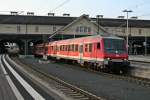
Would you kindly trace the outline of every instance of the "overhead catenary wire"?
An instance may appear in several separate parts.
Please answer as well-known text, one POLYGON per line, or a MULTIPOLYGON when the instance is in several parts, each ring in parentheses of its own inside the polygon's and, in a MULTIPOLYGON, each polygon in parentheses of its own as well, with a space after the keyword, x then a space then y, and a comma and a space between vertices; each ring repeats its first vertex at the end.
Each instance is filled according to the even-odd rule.
POLYGON ((63 6, 70 1, 72 0, 66 0, 59 5, 50 11, 51 12, 53 12, 63 6))

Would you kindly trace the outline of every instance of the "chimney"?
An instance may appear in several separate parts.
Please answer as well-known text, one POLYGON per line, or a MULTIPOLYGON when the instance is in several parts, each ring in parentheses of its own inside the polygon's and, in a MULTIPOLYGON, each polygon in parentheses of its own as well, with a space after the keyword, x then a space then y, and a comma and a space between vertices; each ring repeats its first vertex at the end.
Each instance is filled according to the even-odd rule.
POLYGON ((9 12, 12 14, 10 15, 18 15, 18 12, 13 11, 9 12))
POLYGON ((89 14, 83 14, 84 16, 89 17, 89 14))
POLYGON ((48 13, 48 16, 54 16, 56 14, 54 13, 48 13))
POLYGON ((64 13, 63 16, 70 16, 70 14, 64 13))
POLYGON ((103 15, 98 15, 95 17, 99 18, 103 18, 103 15))
POLYGON ((34 12, 27 12, 27 15, 34 16, 34 12))
POLYGON ((124 16, 118 16, 119 19, 124 19, 126 17, 124 16))
POLYGON ((132 16, 134 17, 130 17, 130 19, 135 19, 135 20, 139 18, 136 16, 132 16))

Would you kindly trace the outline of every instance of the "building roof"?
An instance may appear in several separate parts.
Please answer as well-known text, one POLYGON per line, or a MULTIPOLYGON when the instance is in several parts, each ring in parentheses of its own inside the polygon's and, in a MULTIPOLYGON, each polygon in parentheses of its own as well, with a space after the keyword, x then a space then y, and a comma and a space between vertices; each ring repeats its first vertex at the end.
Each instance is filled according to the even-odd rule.
MULTIPOLYGON (((21 15, 0 15, 0 24, 31 24, 48 25, 67 25, 73 21, 79 17, 74 17, 66 16, 68 17, 60 16, 37 16, 21 15)), ((106 18, 100 18, 99 21, 101 26, 108 27, 126 27, 126 19, 122 19, 106 18)), ((150 20, 145 20, 133 19, 129 19, 129 27, 134 27, 145 28, 149 28, 150 26, 150 20)), ((91 18, 92 21, 96 21, 98 19, 94 18, 91 18)))
MULTIPOLYGON (((75 23, 81 20, 81 19, 85 19, 90 22, 91 22, 91 20, 87 15, 83 14, 83 15, 79 17, 64 27, 63 27, 57 31, 62 31, 66 29, 75 23)), ((100 25, 99 26, 100 30, 103 30, 101 31, 106 32, 104 28, 100 25)), ((99 25, 96 23, 91 23, 94 24, 97 26, 99 25)))
POLYGON ((74 17, 70 17, 56 16, 35 16, 19 15, 0 15, 0 24, 32 24, 47 25, 66 25, 70 23, 77 18, 74 17))
MULTIPOLYGON (((111 27, 126 27, 127 20, 125 19, 121 19, 107 18, 100 18, 99 21, 100 25, 104 27, 108 27, 106 26, 111 27)), ((129 27, 146 28, 149 28, 150 26, 150 20, 146 20, 136 19, 129 19, 128 23, 129 21, 129 27)), ((96 18, 92 18, 93 22, 94 21, 98 20, 96 18)))

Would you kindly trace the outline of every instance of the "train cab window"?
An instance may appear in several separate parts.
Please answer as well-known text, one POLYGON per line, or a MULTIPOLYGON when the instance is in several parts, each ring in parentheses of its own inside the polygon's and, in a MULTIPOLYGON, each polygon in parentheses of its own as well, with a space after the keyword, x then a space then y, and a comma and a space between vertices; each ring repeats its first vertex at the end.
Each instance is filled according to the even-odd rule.
POLYGON ((89 52, 92 52, 92 44, 89 44, 89 52))
POLYGON ((97 49, 100 49, 100 43, 97 43, 97 49))

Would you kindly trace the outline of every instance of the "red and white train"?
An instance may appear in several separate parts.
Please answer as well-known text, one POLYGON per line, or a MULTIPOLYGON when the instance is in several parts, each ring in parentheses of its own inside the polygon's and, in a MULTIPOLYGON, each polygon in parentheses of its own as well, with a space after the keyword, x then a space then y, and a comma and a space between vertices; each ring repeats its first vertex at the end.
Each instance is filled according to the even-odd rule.
POLYGON ((124 73, 126 72, 128 67, 130 64, 130 62, 128 60, 128 55, 125 41, 121 38, 113 36, 103 36, 98 35, 94 36, 91 36, 78 38, 63 40, 50 42, 45 45, 44 44, 40 44, 35 46, 35 56, 43 56, 44 54, 48 57, 51 58, 62 59, 66 59, 74 61, 77 61, 79 64, 84 65, 92 65, 91 67, 95 68, 96 69, 109 69, 113 71, 120 71, 124 73))

